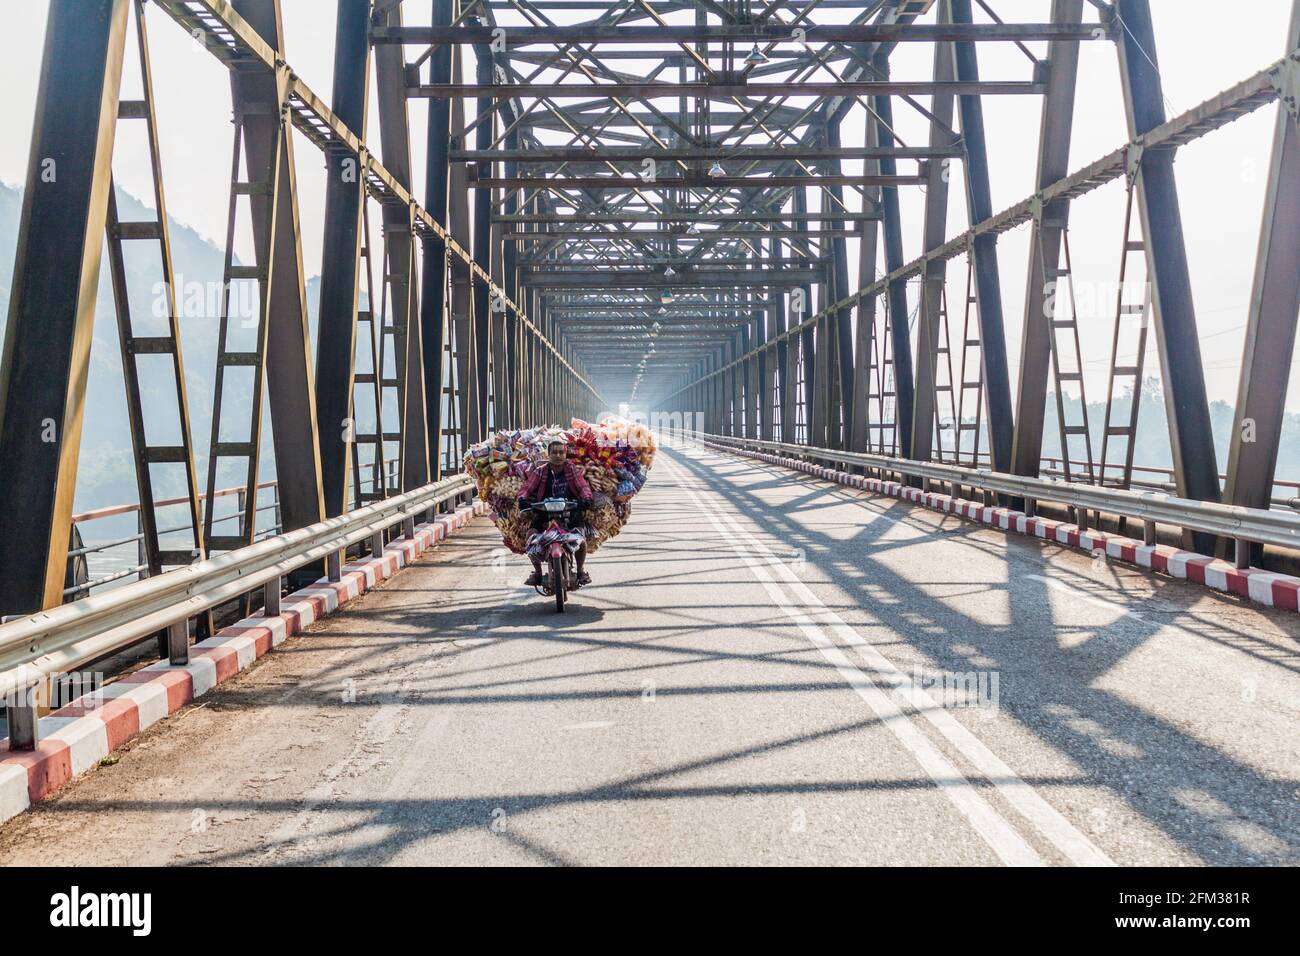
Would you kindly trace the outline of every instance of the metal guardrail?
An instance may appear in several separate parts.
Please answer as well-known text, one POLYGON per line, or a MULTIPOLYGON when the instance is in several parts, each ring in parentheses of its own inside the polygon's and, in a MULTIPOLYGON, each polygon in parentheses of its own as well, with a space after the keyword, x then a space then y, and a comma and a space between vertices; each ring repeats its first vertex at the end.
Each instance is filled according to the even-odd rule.
POLYGON ((694 437, 725 447, 740 447, 868 468, 1026 499, 1026 514, 1032 514, 1038 501, 1052 502, 1075 508, 1081 529, 1087 529, 1087 511, 1097 511, 1142 520, 1147 544, 1154 543, 1156 524, 1163 524, 1235 539, 1238 567, 1247 566, 1250 544, 1262 544, 1300 551, 1300 514, 1185 499, 1154 491, 1133 491, 994 472, 989 469, 917 461, 824 448, 700 433, 694 437))
MULTIPOLYGON (((97 522, 130 515, 136 516, 136 533, 71 548, 68 553, 70 565, 77 558, 86 558, 88 577, 64 589, 65 600, 74 595, 84 597, 94 589, 131 577, 142 579, 149 576, 144 547, 144 535, 139 516, 141 506, 138 502, 99 508, 72 515, 72 523, 77 530, 97 522), (111 557, 110 552, 135 546, 134 563, 97 577, 91 558, 106 559, 111 557)), ((281 532, 278 482, 273 480, 257 484, 256 493, 272 490, 272 500, 254 507, 254 515, 272 512, 273 520, 265 527, 256 530, 253 537, 254 542, 281 532)), ((213 500, 237 495, 238 503, 235 512, 214 518, 214 524, 243 520, 245 486, 236 486, 215 491, 213 500)), ((158 510, 186 505, 189 499, 185 496, 155 501, 154 506, 158 510)), ((191 525, 188 520, 181 524, 159 529, 159 536, 190 531, 191 525)), ((396 461, 387 463, 386 486, 390 489, 397 487, 396 461)), ((363 488, 375 489, 381 480, 380 476, 373 474, 361 482, 363 488)), ((354 489, 348 488, 348 508, 355 508, 354 489)), ((361 463, 361 471, 374 471, 374 463, 361 463)), ((199 494, 200 503, 208 502, 207 494, 199 494)))
POLYGON ((255 543, 250 546, 0 625, 0 697, 9 698, 32 687, 47 676, 67 672, 167 630, 173 664, 188 661, 188 618, 261 588, 265 589, 268 613, 277 613, 282 577, 305 565, 325 558, 330 579, 338 578, 340 554, 349 546, 368 539, 372 552, 382 553, 384 531, 403 523, 408 537, 414 532, 414 515, 472 491, 475 483, 468 475, 458 475, 324 521, 255 543))

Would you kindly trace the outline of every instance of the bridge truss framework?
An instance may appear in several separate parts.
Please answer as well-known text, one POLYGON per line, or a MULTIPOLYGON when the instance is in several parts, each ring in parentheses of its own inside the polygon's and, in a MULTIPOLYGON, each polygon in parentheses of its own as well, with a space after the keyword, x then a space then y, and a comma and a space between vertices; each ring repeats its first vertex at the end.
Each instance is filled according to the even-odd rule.
MULTIPOLYGON (((435 482, 489 429, 597 414, 609 399, 702 415, 707 432, 928 460, 970 456, 1002 473, 1038 475, 1050 384, 1069 380, 1067 321, 1044 310, 1055 283, 1069 274, 1065 238, 1072 199, 1121 177, 1131 192, 1151 294, 1140 315, 1151 323, 1164 382, 1177 494, 1185 498, 1269 506, 1300 303, 1300 1, 1278 61, 1184 115, 1166 116, 1148 0, 1053 0, 1043 23, 1003 23, 987 0, 339 0, 330 105, 290 68, 279 0, 150 0, 229 68, 238 144, 231 179, 231 207, 246 199, 254 225, 255 262, 235 264, 228 234, 226 279, 256 284, 259 318, 252 348, 222 348, 218 369, 250 367, 269 392, 282 530, 304 527, 371 499, 435 482), (1280 99, 1226 484, 1220 487, 1172 162, 1179 146, 1280 99), (1082 170, 1067 169, 1081 43, 1112 42, 1117 52, 1130 141, 1082 170), (993 210, 982 102, 986 96, 1042 97, 1035 193, 1007 210, 993 210), (291 127, 324 153, 328 174, 316 362, 308 336, 291 127), (1023 223, 1032 228, 1017 394, 1013 397, 996 247, 999 235, 1023 223), (1016 42, 1027 57, 1020 79, 981 79, 976 46, 1016 42), (905 189, 925 189, 923 256, 905 262, 899 195, 905 189), (890 54, 900 43, 933 45, 932 80, 891 80, 890 54), (428 100, 423 202, 417 202, 408 101, 428 100), (960 163, 970 230, 946 237, 951 163, 960 163), (920 111, 930 129, 924 146, 897 140, 894 108, 920 111), (946 290, 947 262, 967 256, 968 288, 946 290), (367 145, 372 73, 383 162, 367 145), (866 116, 863 143, 841 141, 851 110, 866 116), (351 429, 363 400, 375 408, 373 433, 351 429), (365 226, 373 208, 382 225, 383 249, 371 249, 365 226), (908 281, 918 282, 916 346, 909 328, 908 281), (427 3, 431 26, 406 26, 403 12, 427 3), (848 238, 859 241, 858 283, 849 284, 848 238), (959 431, 974 416, 972 445, 959 431), (1024 45, 1046 42, 1041 59, 1024 45)), ((149 72, 141 0, 52 0, 0 380, 0 613, 18 615, 63 601, 101 245, 158 240, 170 276, 161 168, 154 148, 159 223, 119 223, 111 201, 114 136, 119 123, 153 118, 148 102, 120 98, 132 21, 146 77, 149 72)), ((219 392, 202 495, 191 437, 163 449, 146 443, 141 402, 130 405, 143 512, 151 511, 151 466, 187 468, 195 559, 254 539, 257 495, 244 496, 236 535, 211 531, 217 458, 237 458, 256 484, 262 403, 253 401, 251 429, 233 442, 219 431, 219 392)), ((173 355, 181 420, 188 421, 179 339, 136 336, 118 298, 124 367, 140 353, 173 355)), ((161 547, 153 529, 150 571, 184 560, 161 547)), ((1079 427, 1058 413, 1065 459, 1079 427)))

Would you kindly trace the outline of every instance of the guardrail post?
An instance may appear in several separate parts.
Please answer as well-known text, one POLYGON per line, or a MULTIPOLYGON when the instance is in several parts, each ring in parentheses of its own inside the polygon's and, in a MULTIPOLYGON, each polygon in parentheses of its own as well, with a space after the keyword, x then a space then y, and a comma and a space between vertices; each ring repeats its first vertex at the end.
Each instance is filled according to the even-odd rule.
POLYGON ((382 557, 384 550, 384 536, 382 531, 375 531, 370 538, 370 552, 373 557, 382 557))
POLYGON ((146 548, 142 510, 145 504, 141 504, 141 510, 137 510, 137 532, 138 536, 137 543, 137 580, 143 580, 151 573, 148 564, 148 557, 146 548))
POLYGON ((1235 565, 1237 569, 1246 569, 1250 567, 1250 562, 1251 544, 1247 541, 1239 537, 1234 539, 1235 565))
POLYGON ((341 579, 340 554, 338 551, 332 551, 326 558, 326 566, 327 580, 332 583, 338 583, 341 579))
POLYGON ((263 587, 263 614, 268 617, 278 616, 281 612, 281 602, 282 576, 278 575, 265 583, 263 587))
POLYGON ((403 520, 403 532, 405 537, 410 540, 415 539, 415 521, 413 515, 408 515, 403 520))
POLYGON ((1025 516, 1031 518, 1035 517, 1036 507, 1036 499, 1030 498, 1026 498, 1024 501, 1024 512, 1025 516))
POLYGON ((35 749, 39 736, 39 722, 37 706, 37 688, 33 686, 16 692, 7 709, 9 746, 10 751, 30 751, 35 749))
POLYGON ((1144 543, 1147 546, 1154 546, 1156 543, 1156 525, 1154 521, 1148 520, 1143 520, 1144 529, 1143 533, 1144 543))
POLYGON ((169 625, 167 629, 168 647, 168 656, 170 664, 175 666, 189 664, 189 643, 188 618, 169 625))

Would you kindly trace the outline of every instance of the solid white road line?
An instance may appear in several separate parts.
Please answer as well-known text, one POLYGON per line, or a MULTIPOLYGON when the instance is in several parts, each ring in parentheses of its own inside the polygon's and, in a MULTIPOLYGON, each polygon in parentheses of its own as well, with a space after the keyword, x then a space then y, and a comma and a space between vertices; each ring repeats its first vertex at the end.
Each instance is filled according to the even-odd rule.
POLYGON ((682 486, 724 537, 749 547, 734 549, 750 567, 773 598, 881 718, 892 729, 1005 863, 1043 862, 1000 815, 970 787, 969 781, 921 734, 895 700, 918 711, 1001 792, 1010 804, 1075 865, 1114 865, 1110 858, 1020 777, 947 710, 937 704, 923 688, 913 687, 910 679, 823 602, 795 575, 794 571, 761 540, 725 512, 705 507, 693 486, 700 483, 673 462, 673 467, 682 486), (844 644, 854 647, 867 664, 893 688, 893 701, 877 688, 866 673, 851 663, 826 634, 835 634, 844 644), (779 589, 767 572, 769 568, 785 581, 795 600, 779 589), (879 711, 867 689, 884 700, 889 710, 879 711), (975 798, 976 803, 954 799, 957 793, 975 798), (765 564, 753 556, 767 557, 765 564))
MULTIPOLYGON (((882 725, 888 728, 1000 859, 1008 865, 1043 865, 1041 857, 971 785, 969 781, 904 714, 901 708, 874 683, 812 619, 807 608, 793 604, 767 572, 765 564, 738 547, 733 551, 744 560, 776 605, 793 621, 853 690, 866 702, 882 725)), ((671 470, 700 512, 707 516, 720 536, 728 542, 736 541, 736 535, 727 528, 687 482, 695 482, 675 463, 671 470)))

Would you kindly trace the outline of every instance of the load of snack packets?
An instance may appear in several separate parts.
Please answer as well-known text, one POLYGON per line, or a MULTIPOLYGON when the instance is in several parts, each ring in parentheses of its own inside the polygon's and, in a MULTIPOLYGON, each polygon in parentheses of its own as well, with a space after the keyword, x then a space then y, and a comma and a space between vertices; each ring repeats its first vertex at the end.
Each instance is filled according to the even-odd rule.
POLYGON ((644 484, 657 450, 652 432, 645 425, 608 415, 595 425, 575 418, 567 430, 555 425, 512 431, 498 431, 483 442, 471 446, 464 460, 466 473, 476 479, 478 498, 489 505, 492 519, 511 552, 524 553, 532 527, 530 515, 519 511, 517 498, 530 467, 547 459, 547 446, 557 438, 567 443, 568 457, 580 467, 593 493, 593 502, 581 519, 586 523, 588 550, 593 551, 621 531, 631 512, 631 499, 644 484))

